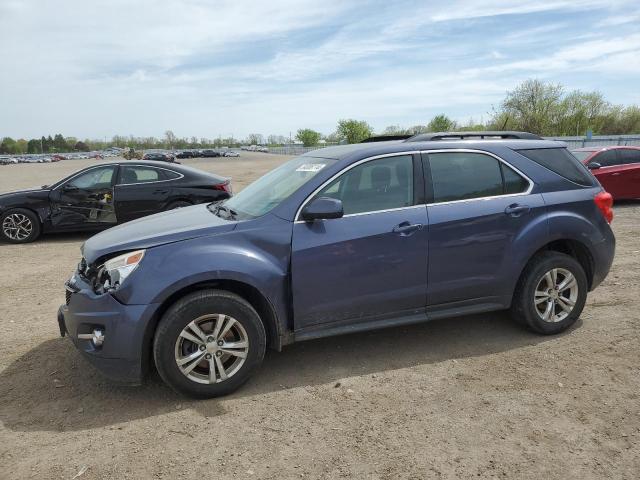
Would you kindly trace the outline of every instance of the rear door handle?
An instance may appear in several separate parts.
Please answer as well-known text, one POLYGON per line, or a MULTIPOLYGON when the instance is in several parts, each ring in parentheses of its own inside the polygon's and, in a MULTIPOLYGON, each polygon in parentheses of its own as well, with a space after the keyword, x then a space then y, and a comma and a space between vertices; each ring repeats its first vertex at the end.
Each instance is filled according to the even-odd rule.
POLYGON ((168 190, 167 190, 158 189, 154 190, 153 194, 164 194, 168 193, 168 190))
POLYGON ((423 224, 411 224, 408 220, 395 226, 392 231, 401 235, 402 236, 408 236, 417 231, 422 229, 423 224))
POLYGON ((526 205, 516 204, 512 204, 507 207, 504 209, 505 214, 509 215, 513 217, 518 217, 530 211, 530 207, 526 205))

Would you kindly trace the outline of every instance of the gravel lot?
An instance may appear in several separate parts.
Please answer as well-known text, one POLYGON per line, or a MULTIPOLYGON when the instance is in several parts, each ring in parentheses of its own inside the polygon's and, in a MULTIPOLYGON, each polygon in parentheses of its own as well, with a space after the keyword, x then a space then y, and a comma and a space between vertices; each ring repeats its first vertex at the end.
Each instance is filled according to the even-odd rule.
MULTIPOLYGON (((463 317, 397 329, 318 340, 286 347, 282 353, 269 352, 261 371, 238 393, 222 399, 192 402, 168 390, 155 375, 142 387, 119 387, 107 382, 80 357, 68 340, 59 337, 55 311, 64 300, 63 283, 79 261, 79 248, 87 235, 55 235, 25 246, 0 245, 0 478, 7 478, 146 478, 383 478, 387 479, 455 478, 638 478, 640 471, 640 201, 616 205, 615 231, 619 245, 613 269, 605 283, 590 295, 580 322, 570 331, 556 337, 541 337, 522 330, 501 313, 463 317)), ((0 167, 0 192, 50 183, 95 161, 90 160, 0 167)), ((239 158, 192 160, 185 163, 232 177, 236 191, 289 157, 245 153, 239 158)))

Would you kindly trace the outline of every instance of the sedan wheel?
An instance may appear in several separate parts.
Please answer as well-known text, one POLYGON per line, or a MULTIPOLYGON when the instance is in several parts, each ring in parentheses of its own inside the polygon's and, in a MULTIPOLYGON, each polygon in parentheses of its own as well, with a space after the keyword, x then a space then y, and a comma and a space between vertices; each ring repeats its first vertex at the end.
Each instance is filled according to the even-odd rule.
POLYGON ((33 223, 26 215, 19 213, 13 213, 5 217, 2 224, 3 234, 9 239, 14 241, 21 242, 28 238, 33 233, 33 223))
POLYGON ((13 209, 0 216, 0 231, 2 239, 11 243, 27 243, 36 239, 40 234, 41 226, 39 220, 33 211, 25 209, 13 209))

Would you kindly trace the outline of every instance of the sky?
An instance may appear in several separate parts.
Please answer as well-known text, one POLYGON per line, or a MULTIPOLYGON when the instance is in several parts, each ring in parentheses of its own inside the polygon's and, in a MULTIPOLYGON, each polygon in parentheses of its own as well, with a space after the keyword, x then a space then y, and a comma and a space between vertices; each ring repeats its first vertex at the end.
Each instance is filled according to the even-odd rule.
POLYGON ((444 113, 460 122, 486 120, 508 91, 528 77, 562 83, 567 89, 598 90, 615 104, 640 104, 640 0, 545 0, 452 0, 444 1, 308 0, 231 1, 179 0, 0 0, 0 137, 28 138, 51 134, 97 139, 119 135, 162 137, 167 129, 182 137, 244 137, 251 133, 285 135, 300 128, 312 128, 326 134, 333 132, 339 119, 354 118, 367 121, 379 132, 387 126, 426 124, 435 114, 444 113))

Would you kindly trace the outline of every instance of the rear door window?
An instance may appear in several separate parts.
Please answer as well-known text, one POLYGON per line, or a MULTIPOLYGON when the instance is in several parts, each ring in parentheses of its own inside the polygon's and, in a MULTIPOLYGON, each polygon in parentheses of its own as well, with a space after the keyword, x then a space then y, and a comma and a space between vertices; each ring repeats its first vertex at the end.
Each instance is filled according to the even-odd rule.
POLYGON ((531 149, 515 150, 520 154, 524 156, 561 176, 575 183, 585 186, 593 186, 593 181, 592 177, 583 165, 579 163, 575 157, 565 148, 541 148, 539 149, 531 149))
POLYGON ((432 180, 434 202, 446 202, 500 195, 504 192, 502 173, 499 161, 493 157, 481 153, 465 152, 456 152, 446 153, 432 153, 428 154, 432 180))
POLYGON ((132 184, 155 182, 162 180, 161 171, 155 168, 142 166, 122 166, 120 174, 120 181, 119 183, 123 185, 132 184))
POLYGON ((619 153, 622 163, 625 164, 640 163, 640 149, 619 149, 619 153))

